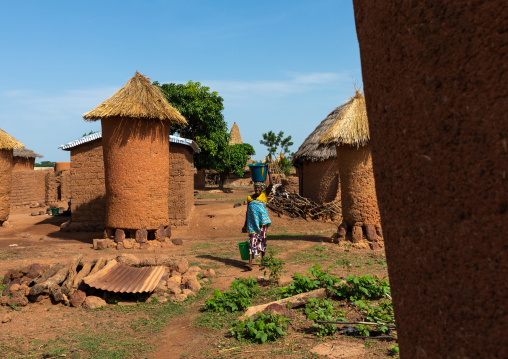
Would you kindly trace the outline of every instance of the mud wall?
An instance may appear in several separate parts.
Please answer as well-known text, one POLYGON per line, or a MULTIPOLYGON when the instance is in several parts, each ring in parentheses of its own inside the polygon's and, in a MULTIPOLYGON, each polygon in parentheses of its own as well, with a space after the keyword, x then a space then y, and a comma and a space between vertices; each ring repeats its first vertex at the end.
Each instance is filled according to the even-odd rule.
POLYGON ((35 158, 14 157, 13 158, 13 169, 14 171, 21 170, 33 170, 34 168, 35 158))
POLYGON ((506 274, 508 270, 506 228, 508 221, 508 92, 507 2, 502 0, 461 2, 446 0, 435 2, 369 2, 354 0, 357 33, 360 45, 363 79, 371 133, 374 170, 384 233, 390 279, 397 322, 401 358, 503 358, 508 356, 508 343, 502 334, 508 319, 506 274))
POLYGON ((95 227, 99 229, 105 225, 105 212, 106 208, 105 195, 106 193, 102 143, 100 139, 76 147, 71 150, 71 169, 70 173, 71 209, 71 220, 74 228, 81 230, 90 230, 86 227, 95 227))
POLYGON ((168 212, 170 225, 177 226, 188 225, 189 215, 194 206, 194 179, 193 156, 193 150, 188 146, 171 142, 169 156, 170 161, 169 178, 169 199, 168 212))
POLYGON ((379 226, 381 222, 378 205, 372 164, 371 145, 367 144, 358 148, 356 146, 344 145, 336 146, 338 162, 338 166, 341 178, 341 193, 343 221, 350 227, 354 226, 357 223, 370 224, 379 226))
POLYGON ((103 136, 102 140, 106 183, 106 226, 110 228, 117 228, 134 230, 143 228, 149 230, 157 229, 160 225, 169 226, 168 208, 169 204, 168 192, 169 170, 169 143, 170 127, 157 120, 145 120, 114 118, 109 118, 101 122, 103 136))
POLYGON ((10 196, 12 180, 13 150, 0 149, 0 224, 8 219, 10 212, 10 196))
POLYGON ((58 202, 62 201, 67 202, 71 199, 70 182, 70 170, 63 170, 65 171, 53 172, 46 172, 45 183, 45 200, 46 204, 50 204, 53 202, 58 202))
POLYGON ((333 201, 340 198, 340 183, 338 167, 336 158, 332 158, 324 161, 319 161, 313 162, 309 161, 305 161, 301 170, 301 174, 300 178, 301 184, 301 195, 321 204, 333 201))
MULTIPOLYGON (((194 189, 199 190, 201 190, 205 188, 206 182, 205 174, 205 170, 196 170, 198 171, 194 171, 194 189)), ((170 152, 172 149, 172 143, 170 146, 170 152)), ((193 163, 193 162, 194 161, 190 162, 193 163)))
POLYGON ((46 204, 46 175, 52 174, 45 171, 35 171, 17 170, 12 172, 12 179, 13 177, 11 193, 11 206, 14 207, 26 206, 33 203, 46 204))
POLYGON ((281 182, 284 191, 286 191, 290 193, 299 193, 299 178, 296 176, 290 176, 281 180, 282 184, 281 182))

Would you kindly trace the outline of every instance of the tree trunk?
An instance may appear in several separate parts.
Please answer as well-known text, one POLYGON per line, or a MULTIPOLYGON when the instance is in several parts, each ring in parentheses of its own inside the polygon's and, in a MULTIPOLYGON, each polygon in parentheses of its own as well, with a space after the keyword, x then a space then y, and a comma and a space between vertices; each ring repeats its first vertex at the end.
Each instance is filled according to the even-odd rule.
POLYGON ((219 189, 223 190, 224 188, 224 184, 225 182, 228 178, 228 174, 226 173, 220 173, 219 176, 220 176, 219 179, 220 177, 219 184, 219 189))

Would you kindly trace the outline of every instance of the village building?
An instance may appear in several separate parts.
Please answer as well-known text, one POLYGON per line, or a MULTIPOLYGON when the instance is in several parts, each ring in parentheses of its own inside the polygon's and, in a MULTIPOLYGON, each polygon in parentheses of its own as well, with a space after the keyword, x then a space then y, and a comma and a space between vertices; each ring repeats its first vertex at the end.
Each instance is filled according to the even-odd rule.
MULTIPOLYGON (((102 231, 105 227, 106 197, 105 174, 103 157, 102 136, 101 131, 73 141, 59 147, 59 148, 70 152, 71 162, 71 220, 70 229, 74 231, 102 231)), ((188 225, 189 218, 194 206, 194 169, 193 154, 201 151, 194 141, 174 136, 169 136, 169 160, 168 207, 169 226, 181 226, 188 225)))
POLYGON ((16 147, 21 147, 25 146, 0 128, 0 225, 3 225, 8 219, 10 213, 11 199, 10 201, 12 182, 13 154, 13 149, 16 147))
MULTIPOLYGON (((373 173, 369 128, 364 96, 357 90, 356 95, 347 102, 336 120, 321 137, 319 143, 325 146, 334 145, 337 153, 337 166, 340 177, 341 198, 343 221, 342 226, 346 231, 352 230, 353 241, 358 242, 362 240, 364 231, 369 241, 375 242, 381 234, 381 224, 373 173)), ((338 233, 344 235, 346 233, 338 233)))
POLYGON ((158 87, 151 84, 149 79, 137 72, 135 76, 130 79, 125 86, 93 110, 83 115, 83 119, 91 121, 101 120, 106 192, 106 228, 109 235, 113 235, 117 229, 133 238, 143 246, 149 236, 157 230, 161 230, 160 234, 164 240, 163 232, 170 224, 168 212, 169 202, 169 171, 170 167, 169 144, 171 124, 183 125, 187 123, 184 117, 170 105, 158 87))
POLYGON ((293 164, 297 169, 297 173, 299 180, 299 194, 316 202, 321 204, 335 201, 341 199, 341 192, 340 179, 337 158, 337 152, 334 145, 322 146, 319 142, 321 137, 337 120, 345 108, 345 104, 333 110, 316 128, 305 140, 294 155, 292 159, 293 164))
POLYGON ((21 148, 17 147, 13 149, 13 170, 34 170, 35 158, 42 158, 43 156, 23 147, 21 148))

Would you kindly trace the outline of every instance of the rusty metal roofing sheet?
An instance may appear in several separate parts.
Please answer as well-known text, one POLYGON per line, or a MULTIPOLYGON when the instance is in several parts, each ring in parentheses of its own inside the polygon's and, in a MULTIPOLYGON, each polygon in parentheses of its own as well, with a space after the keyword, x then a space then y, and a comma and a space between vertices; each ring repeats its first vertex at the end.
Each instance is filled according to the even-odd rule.
POLYGON ((114 259, 103 268, 94 274, 84 278, 84 282, 91 287, 98 289, 114 292, 123 293, 131 293, 152 292, 156 287, 165 272, 163 266, 151 267, 130 267, 119 263, 114 259))

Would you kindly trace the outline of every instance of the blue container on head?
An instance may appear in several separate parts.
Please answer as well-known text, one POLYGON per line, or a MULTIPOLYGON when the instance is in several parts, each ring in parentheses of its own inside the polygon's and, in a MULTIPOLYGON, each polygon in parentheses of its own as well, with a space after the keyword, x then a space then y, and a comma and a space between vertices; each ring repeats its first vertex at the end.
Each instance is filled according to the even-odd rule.
POLYGON ((250 170, 252 180, 255 182, 262 182, 266 181, 267 171, 267 164, 263 163, 257 163, 255 164, 250 164, 248 165, 250 170))

